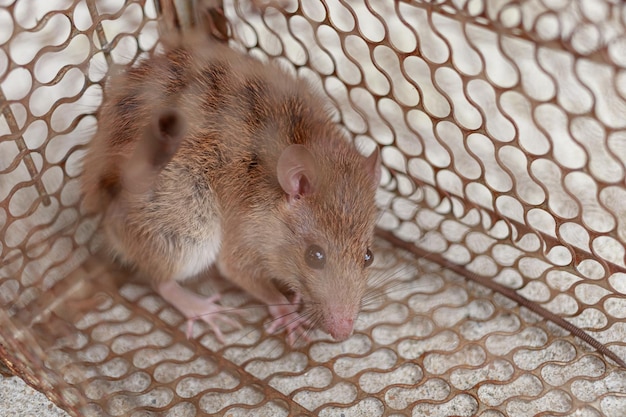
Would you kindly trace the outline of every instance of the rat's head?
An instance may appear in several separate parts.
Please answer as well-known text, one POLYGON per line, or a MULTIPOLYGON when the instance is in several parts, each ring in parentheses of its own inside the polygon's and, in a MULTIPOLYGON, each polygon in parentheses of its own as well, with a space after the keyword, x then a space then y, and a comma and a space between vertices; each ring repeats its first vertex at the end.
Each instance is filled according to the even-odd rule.
POLYGON ((301 295, 306 314, 310 314, 313 321, 337 340, 343 340, 350 336, 366 290, 369 267, 373 259, 371 248, 376 217, 375 192, 379 183, 381 170, 378 149, 366 158, 357 153, 354 149, 342 143, 339 149, 319 151, 300 145, 291 145, 282 152, 277 165, 277 178, 285 194, 281 210, 290 238, 284 248, 283 259, 290 259, 289 271, 284 271, 279 283, 301 295))

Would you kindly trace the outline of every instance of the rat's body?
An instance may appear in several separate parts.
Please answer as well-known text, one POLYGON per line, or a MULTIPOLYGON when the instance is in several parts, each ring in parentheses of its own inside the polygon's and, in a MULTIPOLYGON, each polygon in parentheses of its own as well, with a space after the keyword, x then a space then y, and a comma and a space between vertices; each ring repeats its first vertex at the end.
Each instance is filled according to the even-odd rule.
POLYGON ((214 302, 182 290, 176 283, 206 270, 215 262, 223 275, 269 305, 277 326, 286 326, 291 334, 306 322, 319 326, 339 340, 350 336, 364 294, 376 213, 374 195, 380 176, 377 151, 367 159, 359 154, 331 120, 323 101, 304 82, 295 80, 275 66, 263 64, 219 44, 190 37, 159 56, 148 59, 113 82, 99 114, 100 126, 86 157, 83 186, 87 207, 104 212, 103 225, 107 246, 117 258, 151 279, 161 294, 191 319, 222 310, 214 302), (175 109, 174 122, 166 120, 163 110, 175 109), (302 307, 302 317, 281 317, 302 307))

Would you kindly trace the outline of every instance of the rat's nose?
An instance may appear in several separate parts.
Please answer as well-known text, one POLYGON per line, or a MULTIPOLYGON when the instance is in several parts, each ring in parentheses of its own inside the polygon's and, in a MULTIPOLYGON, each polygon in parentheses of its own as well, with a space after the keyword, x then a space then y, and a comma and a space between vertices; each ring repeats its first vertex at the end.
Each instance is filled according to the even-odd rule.
POLYGON ((342 341, 348 338, 353 332, 354 320, 353 316, 337 315, 333 315, 330 319, 327 328, 328 333, 337 341, 342 341))

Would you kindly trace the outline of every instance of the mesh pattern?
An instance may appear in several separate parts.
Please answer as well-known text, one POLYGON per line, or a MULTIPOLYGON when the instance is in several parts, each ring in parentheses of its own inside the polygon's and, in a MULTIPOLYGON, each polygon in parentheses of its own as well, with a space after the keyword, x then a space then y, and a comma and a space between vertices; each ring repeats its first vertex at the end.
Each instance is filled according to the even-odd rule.
POLYGON ((626 359, 625 213, 621 202, 626 195, 626 5, 603 1, 439 2, 292 1, 223 3, 232 43, 259 57, 280 59, 289 69, 324 89, 337 108, 337 118, 365 153, 376 143, 382 148, 384 171, 379 201, 382 212, 372 283, 381 293, 363 308, 353 337, 339 344, 318 332, 307 345, 289 348, 283 338, 265 334, 266 309, 218 278, 196 282, 195 289, 205 294, 220 288, 224 304, 246 310, 242 329, 225 329, 226 344, 222 346, 206 328, 197 325, 194 340, 185 339, 183 318, 146 287, 135 283, 90 255, 97 244, 97 218, 81 215, 79 192, 80 158, 97 125, 96 110, 101 101, 105 77, 157 47, 157 10, 173 11, 149 1, 8 1, 0 1, 0 254, 0 356, 11 369, 74 415, 250 415, 389 416, 626 415, 626 372, 565 331, 503 297, 464 279, 458 272, 476 273, 505 285, 572 322, 626 359), (452 270, 441 267, 446 261, 465 267, 452 270), (417 257, 410 251, 437 259, 439 263, 417 257))

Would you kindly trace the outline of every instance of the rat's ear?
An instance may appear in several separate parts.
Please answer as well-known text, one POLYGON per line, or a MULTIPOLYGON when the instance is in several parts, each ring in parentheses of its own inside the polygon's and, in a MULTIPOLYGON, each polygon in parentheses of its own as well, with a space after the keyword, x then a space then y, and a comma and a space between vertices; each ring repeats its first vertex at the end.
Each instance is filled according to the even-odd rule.
POLYGON ((303 145, 294 144, 287 147, 281 154, 277 163, 277 176, 280 186, 289 197, 296 199, 304 195, 309 194, 314 191, 316 180, 316 167, 313 156, 309 150, 303 145))
POLYGON ((371 155, 366 158, 365 165, 370 176, 372 180, 373 187, 376 189, 379 185, 382 173, 380 151, 377 146, 371 155))

